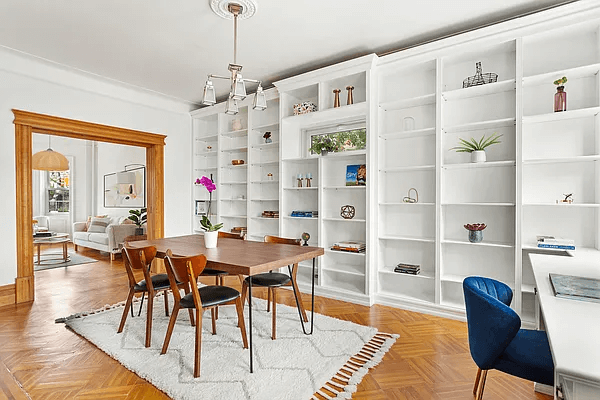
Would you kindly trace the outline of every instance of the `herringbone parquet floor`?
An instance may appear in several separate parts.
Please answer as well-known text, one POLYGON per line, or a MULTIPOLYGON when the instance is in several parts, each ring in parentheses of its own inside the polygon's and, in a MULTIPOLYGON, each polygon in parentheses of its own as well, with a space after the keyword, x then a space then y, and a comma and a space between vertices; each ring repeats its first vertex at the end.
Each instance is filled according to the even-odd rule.
MULTIPOLYGON (((33 304, 7 307, 0 310, 0 364, 2 383, 0 387, 0 398, 20 398, 10 391, 16 386, 6 383, 7 368, 33 399, 161 399, 167 396, 80 337, 59 324, 53 323, 56 318, 114 303, 125 299, 127 278, 120 258, 111 263, 108 258, 93 250, 80 249, 80 254, 101 260, 95 263, 36 272, 36 300, 33 304)), ((354 398, 374 400, 383 399, 437 400, 472 399, 472 390, 476 368, 470 357, 465 323, 378 305, 371 308, 323 298, 316 298, 316 311, 330 316, 376 327, 383 332, 400 334, 400 338, 383 360, 360 384, 354 398)), ((491 370, 488 375, 484 400, 551 399, 551 397, 535 393, 532 383, 491 370)), ((283 293, 278 300, 292 306, 293 295, 283 293)), ((229 278, 226 284, 239 285, 237 278, 229 278)))

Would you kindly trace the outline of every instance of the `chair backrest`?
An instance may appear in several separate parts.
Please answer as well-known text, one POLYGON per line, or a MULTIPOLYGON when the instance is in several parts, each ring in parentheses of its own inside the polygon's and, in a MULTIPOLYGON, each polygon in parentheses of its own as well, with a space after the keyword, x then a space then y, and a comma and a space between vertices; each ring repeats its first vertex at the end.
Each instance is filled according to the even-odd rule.
POLYGON ((230 238, 244 240, 244 236, 241 235, 241 233, 228 232, 218 231, 218 238, 230 238))
POLYGON ((128 276, 130 287, 135 286, 136 280, 133 269, 142 270, 148 287, 152 286, 148 267, 151 264, 157 253, 157 247, 151 246, 140 248, 133 248, 126 245, 122 248, 122 256, 125 268, 128 276))
POLYGON ((467 318, 469 345, 472 358, 481 370, 491 369, 495 361, 515 337, 521 326, 521 321, 516 312, 509 307, 512 299, 512 290, 504 283, 488 278, 475 276, 464 278, 463 287, 467 318))
POLYGON ((172 252, 169 248, 166 253, 166 260, 165 264, 171 287, 176 303, 181 299, 179 292, 178 285, 182 284, 188 284, 191 290, 195 305, 197 309, 202 309, 202 304, 197 284, 197 278, 205 268, 207 261, 206 255, 201 254, 193 256, 183 257, 173 256, 172 252))
POLYGON ((193 281, 195 282, 198 277, 206 267, 207 259, 204 254, 183 257, 181 256, 174 256, 169 248, 166 253, 166 264, 168 268, 170 267, 173 276, 177 282, 186 283, 193 281))
POLYGON ((301 245, 301 239, 295 239, 279 237, 277 236, 267 235, 265 236, 264 237, 264 242, 271 243, 287 244, 292 245, 301 245))

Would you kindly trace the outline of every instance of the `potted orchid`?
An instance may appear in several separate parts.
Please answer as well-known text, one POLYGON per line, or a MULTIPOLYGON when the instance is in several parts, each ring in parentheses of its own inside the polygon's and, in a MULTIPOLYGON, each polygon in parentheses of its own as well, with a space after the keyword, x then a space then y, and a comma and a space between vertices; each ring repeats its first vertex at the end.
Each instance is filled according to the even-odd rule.
POLYGON ((214 248, 217 246, 218 230, 224 227, 222 223, 214 225, 210 221, 209 217, 211 210, 212 196, 212 192, 216 190, 216 186, 212 180, 212 179, 205 176, 201 178, 197 179, 195 183, 201 185, 205 186, 209 193, 209 199, 208 203, 207 214, 203 216, 200 222, 201 228, 205 231, 204 236, 205 248, 214 248))

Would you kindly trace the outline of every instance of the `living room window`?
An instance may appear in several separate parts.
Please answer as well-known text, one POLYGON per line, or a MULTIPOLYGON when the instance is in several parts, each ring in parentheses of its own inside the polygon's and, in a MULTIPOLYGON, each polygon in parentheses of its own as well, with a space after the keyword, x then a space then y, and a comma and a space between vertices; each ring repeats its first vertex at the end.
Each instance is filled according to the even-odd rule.
POLYGON ((46 186, 47 200, 47 208, 48 212, 53 212, 68 213, 70 210, 70 174, 68 170, 66 171, 49 171, 47 174, 46 186))

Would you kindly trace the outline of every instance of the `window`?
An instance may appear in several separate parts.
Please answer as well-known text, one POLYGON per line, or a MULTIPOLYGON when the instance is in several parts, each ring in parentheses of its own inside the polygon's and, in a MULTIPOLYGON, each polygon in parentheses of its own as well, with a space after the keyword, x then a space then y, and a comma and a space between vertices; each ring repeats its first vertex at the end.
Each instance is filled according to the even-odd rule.
POLYGON ((319 133, 310 135, 310 141, 309 148, 310 154, 319 154, 323 150, 330 152, 341 152, 359 150, 364 150, 366 147, 366 128, 360 128, 331 133, 319 133))
POLYGON ((70 205, 70 176, 69 171, 49 171, 47 175, 48 178, 47 183, 47 200, 48 212, 61 212, 68 213, 70 205))

